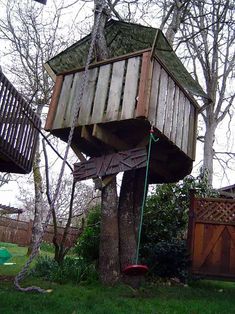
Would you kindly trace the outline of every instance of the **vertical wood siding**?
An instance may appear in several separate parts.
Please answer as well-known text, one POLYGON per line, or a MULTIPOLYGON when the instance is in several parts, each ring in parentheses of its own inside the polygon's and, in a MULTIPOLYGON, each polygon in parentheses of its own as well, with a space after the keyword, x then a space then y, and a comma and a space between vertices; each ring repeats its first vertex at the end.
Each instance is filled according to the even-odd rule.
MULTIPOLYGON (((177 83, 160 63, 156 60, 151 61, 149 51, 135 55, 132 55, 112 60, 112 62, 98 64, 89 70, 88 75, 88 83, 81 102, 80 110, 78 116, 78 126, 131 119, 139 117, 148 119, 154 126, 182 151, 192 159, 194 159, 195 133, 195 122, 197 115, 195 105, 187 94, 177 83)), ((74 106, 79 100, 80 87, 83 79, 83 70, 74 74, 70 74, 64 75, 64 79, 60 95, 52 129, 56 129, 65 128, 71 126, 74 106)))
POLYGON ((148 118, 159 131, 161 132, 188 156, 192 159, 194 159, 194 150, 195 140, 194 135, 196 131, 194 122, 197 118, 196 113, 195 106, 185 92, 177 84, 172 78, 158 62, 157 60, 154 60, 152 84, 149 107, 149 114, 148 118))

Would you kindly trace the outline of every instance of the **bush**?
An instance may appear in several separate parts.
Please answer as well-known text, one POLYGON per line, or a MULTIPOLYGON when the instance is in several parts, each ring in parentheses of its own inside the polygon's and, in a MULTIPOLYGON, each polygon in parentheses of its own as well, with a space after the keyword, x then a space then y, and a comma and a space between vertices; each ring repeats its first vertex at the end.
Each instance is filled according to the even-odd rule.
POLYGON ((147 198, 144 215, 140 255, 145 259, 152 270, 152 274, 164 277, 178 277, 183 278, 187 273, 187 268, 188 264, 187 257, 187 252, 184 240, 186 236, 188 220, 189 200, 189 193, 190 189, 197 189, 197 194, 201 196, 214 196, 215 194, 208 185, 206 178, 188 176, 181 182, 174 184, 167 184, 157 185, 154 193, 147 198))
POLYGON ((152 275, 167 278, 177 277, 182 281, 184 281, 188 274, 187 269, 189 265, 189 261, 186 244, 185 240, 171 239, 173 240, 161 241, 156 244, 147 245, 142 249, 146 257, 145 261, 149 267, 151 276, 152 275))
POLYGON ((42 251, 48 252, 49 253, 53 253, 54 255, 55 249, 55 248, 53 244, 46 242, 43 241, 40 247, 42 251))
POLYGON ((32 274, 37 277, 40 277, 46 280, 60 283, 64 283, 69 282, 78 283, 82 281, 91 282, 98 280, 98 275, 95 268, 94 264, 89 264, 81 258, 66 257, 60 266, 53 258, 47 256, 43 256, 38 258, 35 266, 33 270, 32 269, 32 274))
POLYGON ((99 256, 99 252, 100 230, 100 218, 101 220, 100 207, 98 206, 93 209, 92 209, 88 215, 87 220, 86 226, 82 234, 79 238, 74 250, 74 252, 84 259, 88 262, 90 262, 97 261, 99 256))

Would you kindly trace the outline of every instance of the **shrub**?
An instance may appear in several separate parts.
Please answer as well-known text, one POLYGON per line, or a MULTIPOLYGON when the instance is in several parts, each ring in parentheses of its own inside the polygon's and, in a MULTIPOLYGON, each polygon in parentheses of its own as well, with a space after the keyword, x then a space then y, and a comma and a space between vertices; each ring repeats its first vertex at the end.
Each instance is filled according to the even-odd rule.
POLYGON ((43 256, 38 258, 35 265, 34 269, 32 270, 32 274, 37 277, 40 277, 46 280, 51 281, 62 283, 70 282, 77 283, 82 281, 86 281, 90 282, 98 280, 98 275, 95 268, 94 264, 88 264, 83 258, 78 258, 66 257, 60 266, 53 258, 47 256, 43 256))
POLYGON ((187 269, 189 265, 189 260, 185 240, 172 239, 165 241, 161 241, 155 244, 145 245, 143 251, 146 257, 145 261, 149 267, 151 276, 152 275, 167 278, 176 277, 183 281, 185 280, 188 274, 187 269))
POLYGON ((92 209, 88 215, 87 220, 86 226, 82 234, 79 238, 74 250, 74 252, 84 259, 89 262, 97 261, 99 256, 99 251, 100 229, 100 207, 98 206, 93 209, 92 209))
POLYGON ((48 252, 49 253, 53 253, 55 252, 55 248, 53 244, 46 242, 43 241, 40 247, 42 251, 48 252))

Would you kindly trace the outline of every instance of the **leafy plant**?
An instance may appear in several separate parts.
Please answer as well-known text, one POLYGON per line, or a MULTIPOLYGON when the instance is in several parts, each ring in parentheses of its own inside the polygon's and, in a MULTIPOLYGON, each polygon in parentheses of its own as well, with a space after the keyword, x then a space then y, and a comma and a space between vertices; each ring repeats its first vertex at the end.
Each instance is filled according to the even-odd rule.
POLYGON ((87 219, 87 223, 82 234, 79 238, 76 246, 74 250, 76 254, 84 259, 89 262, 98 261, 99 251, 100 227, 100 207, 98 206, 94 208, 93 208, 88 215, 87 219))
POLYGON ((186 269, 188 264, 187 259, 187 254, 185 245, 185 241, 187 229, 190 194, 190 189, 197 189, 197 195, 204 196, 216 196, 216 193, 208 186, 206 177, 200 177, 196 178, 189 176, 180 182, 175 184, 164 184, 156 186, 154 193, 147 198, 144 216, 143 229, 141 243, 141 256, 148 261, 153 274, 165 277, 170 276, 178 276, 184 278, 183 274, 187 273, 186 269))
POLYGON ((69 282, 78 283, 82 281, 91 282, 98 280, 98 275, 95 268, 94 264, 88 264, 84 259, 80 258, 66 257, 62 264, 58 264, 53 258, 46 256, 42 256, 44 257, 39 257, 33 270, 32 273, 34 276, 43 278, 43 279, 60 283, 64 283, 69 282))
POLYGON ((146 261, 150 269, 152 275, 157 276, 170 278, 172 277, 176 277, 183 281, 184 281, 188 274, 187 269, 189 265, 189 261, 188 256, 186 244, 185 240, 172 239, 165 241, 161 241, 155 244, 146 245, 144 249, 148 252, 147 256, 146 261))

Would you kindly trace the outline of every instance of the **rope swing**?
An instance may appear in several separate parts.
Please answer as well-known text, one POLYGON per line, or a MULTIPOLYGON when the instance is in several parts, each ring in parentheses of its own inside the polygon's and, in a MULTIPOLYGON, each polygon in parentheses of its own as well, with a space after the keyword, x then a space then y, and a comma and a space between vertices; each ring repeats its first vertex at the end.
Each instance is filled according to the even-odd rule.
POLYGON ((44 234, 51 217, 51 212, 55 205, 61 190, 61 185, 62 179, 67 161, 69 151, 72 140, 76 126, 78 113, 80 108, 83 95, 88 82, 88 72, 90 63, 92 59, 92 55, 96 40, 102 12, 105 7, 105 2, 106 1, 102 0, 100 9, 98 11, 97 18, 93 28, 91 41, 88 54, 84 72, 83 77, 82 83, 80 88, 77 103, 74 109, 72 123, 65 152, 60 172, 58 178, 55 193, 52 199, 49 210, 46 217, 43 227, 43 229, 38 239, 33 247, 31 254, 22 269, 15 278, 14 283, 15 288, 20 291, 25 292, 31 292, 33 291, 43 293, 50 292, 52 291, 45 290, 39 287, 35 286, 26 287, 26 288, 20 286, 20 282, 25 278, 28 272, 30 265, 34 259, 38 254, 41 243, 43 239, 44 234))
POLYGON ((147 195, 148 189, 148 181, 149 171, 150 159, 152 144, 153 142, 157 142, 159 139, 154 137, 154 131, 153 127, 151 127, 149 137, 149 143, 147 160, 145 177, 144 188, 143 196, 140 215, 140 220, 138 232, 137 244, 136 255, 134 264, 129 265, 122 271, 127 275, 141 275, 145 274, 148 270, 148 266, 146 265, 139 264, 139 255, 140 247, 141 235, 143 224, 143 218, 147 195))

